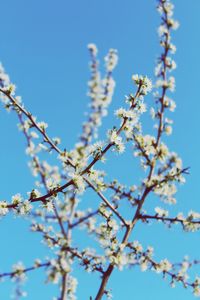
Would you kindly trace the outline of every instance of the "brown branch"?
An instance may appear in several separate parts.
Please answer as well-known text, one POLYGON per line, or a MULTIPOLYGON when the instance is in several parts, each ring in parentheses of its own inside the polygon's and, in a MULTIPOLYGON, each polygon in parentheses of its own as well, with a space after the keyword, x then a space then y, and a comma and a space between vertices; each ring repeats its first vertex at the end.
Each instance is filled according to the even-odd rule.
MULTIPOLYGON (((33 126, 34 127, 41 133, 44 138, 44 139, 55 151, 61 155, 62 151, 58 148, 48 136, 45 131, 40 128, 30 113, 24 108, 19 104, 15 98, 11 96, 10 92, 6 91, 5 90, 0 88, 0 92, 1 92, 8 97, 13 104, 15 106, 30 120, 33 126)), ((50 191, 46 194, 40 197, 39 197, 32 199, 28 199, 31 203, 40 201, 45 203, 48 198, 52 196, 53 196, 59 192, 61 192, 69 186, 74 184, 73 180, 70 180, 65 184, 60 187, 54 189, 50 191)), ((122 222, 125 226, 127 225, 124 219, 123 218, 117 211, 109 202, 101 192, 97 191, 97 190, 91 182, 85 177, 83 177, 84 179, 89 185, 93 190, 95 190, 100 197, 122 222)), ((115 143, 109 143, 100 154, 96 155, 94 159, 92 161, 80 174, 82 176, 87 173, 96 162, 100 160, 103 156, 114 144, 115 143)), ((135 103, 134 103, 140 93, 141 86, 139 85, 138 89, 134 97, 133 96, 132 104, 131 108, 134 108, 135 103)), ((119 129, 117 131, 117 135, 119 135, 124 128, 126 124, 128 118, 124 118, 123 122, 119 129)), ((75 166, 70 159, 67 158, 66 163, 71 165, 74 169, 76 167, 75 166)), ((13 208, 17 207, 17 204, 10 204, 6 206, 8 207, 6 208, 13 208)), ((28 139, 27 135, 26 133, 26 136, 28 139)))
MULTIPOLYGON (((19 104, 17 100, 10 94, 10 92, 1 88, 0 87, 0 92, 1 92, 6 96, 7 96, 13 105, 13 106, 18 108, 21 113, 23 113, 30 121, 33 127, 34 127, 40 132, 44 139, 44 141, 48 143, 51 147, 53 149, 59 154, 60 154, 61 156, 62 152, 55 144, 47 134, 45 130, 41 129, 37 124, 37 123, 34 119, 34 118, 31 113, 26 110, 23 106, 19 104)), ((70 164, 71 166, 73 165, 70 159, 68 157, 66 160, 66 163, 70 164)))
POLYGON ((184 223, 195 224, 200 224, 200 220, 196 221, 194 220, 180 219, 177 217, 171 218, 173 217, 166 217, 160 216, 156 214, 157 215, 152 215, 142 214, 138 217, 143 221, 148 220, 152 219, 150 220, 155 220, 164 222, 177 223, 181 223, 184 228, 184 223))
MULTIPOLYGON (((43 263, 39 264, 36 266, 29 267, 22 270, 21 273, 25 273, 35 270, 39 268, 46 267, 50 266, 50 262, 45 262, 47 263, 43 263)), ((7 277, 11 277, 11 278, 18 274, 20 272, 16 270, 17 271, 9 272, 0 273, 0 278, 7 277)))
POLYGON ((125 220, 112 204, 108 201, 104 195, 93 185, 89 179, 85 179, 85 180, 90 186, 99 196, 103 201, 110 209, 116 216, 120 219, 124 226, 127 226, 127 222, 125 220))
POLYGON ((62 276, 62 284, 61 293, 61 297, 58 299, 62 300, 66 300, 67 298, 67 273, 64 273, 62 276))
MULTIPOLYGON (((147 196, 156 185, 155 186, 149 187, 145 187, 144 191, 139 202, 138 201, 138 206, 130 225, 126 228, 126 231, 122 240, 121 246, 115 253, 115 255, 125 246, 139 218, 140 214, 140 212, 143 206, 147 196)), ((105 292, 105 288, 107 284, 108 280, 112 273, 114 269, 114 265, 110 264, 109 265, 107 269, 107 270, 104 274, 96 297, 95 300, 100 300, 105 292)), ((159 119, 159 124, 156 141, 155 148, 157 148, 159 144, 161 138, 162 132, 163 123, 164 103, 164 99, 166 92, 166 87, 163 87, 162 92, 162 96, 160 100, 161 104, 161 111, 159 115, 160 121, 159 119)), ((148 182, 151 178, 153 174, 156 165, 151 163, 149 173, 147 178, 148 182)), ((164 66, 163 79, 166 79, 167 65, 165 64, 164 66)), ((168 50, 165 49, 164 56, 165 57, 164 62, 167 56, 168 50)), ((167 38, 166 42, 168 42, 168 35, 167 38)), ((155 158, 156 160, 156 155, 155 158)))
POLYGON ((70 226, 68 227, 73 228, 79 225, 87 220, 92 217, 99 213, 99 209, 95 210, 97 211, 92 212, 87 215, 83 217, 78 219, 78 220, 71 224, 70 225, 70 226))

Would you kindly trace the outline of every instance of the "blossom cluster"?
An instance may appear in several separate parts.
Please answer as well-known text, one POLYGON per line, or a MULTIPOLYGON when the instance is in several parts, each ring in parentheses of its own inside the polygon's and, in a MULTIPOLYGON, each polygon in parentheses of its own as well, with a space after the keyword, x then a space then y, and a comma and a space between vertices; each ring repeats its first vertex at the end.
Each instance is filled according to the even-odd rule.
POLYGON ((97 137, 98 129, 102 122, 102 117, 107 116, 107 109, 112 99, 113 94, 115 86, 115 82, 112 76, 113 71, 117 65, 118 59, 117 51, 114 49, 110 49, 108 54, 105 58, 105 63, 106 73, 104 78, 102 78, 99 69, 99 63, 97 59, 97 55, 98 51, 96 45, 92 44, 87 45, 91 55, 91 62, 90 66, 92 75, 91 74, 91 79, 88 84, 89 86, 89 90, 88 95, 91 100, 90 107, 91 111, 88 116, 88 120, 83 124, 83 132, 81 136, 81 146, 87 146, 92 140, 92 138, 97 137))

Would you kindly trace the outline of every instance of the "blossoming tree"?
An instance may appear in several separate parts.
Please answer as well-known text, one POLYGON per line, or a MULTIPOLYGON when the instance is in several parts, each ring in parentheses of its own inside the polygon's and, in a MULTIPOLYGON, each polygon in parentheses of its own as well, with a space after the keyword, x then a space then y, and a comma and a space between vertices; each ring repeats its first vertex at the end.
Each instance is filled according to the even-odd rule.
MULTIPOLYGON (((162 223, 168 226, 179 225, 186 231, 197 231, 200 227, 200 214, 193 211, 189 212, 187 216, 181 214, 171 216, 167 210, 160 207, 154 207, 151 212, 145 211, 145 205, 149 198, 155 196, 169 204, 176 204, 175 195, 179 184, 185 182, 185 176, 189 172, 177 154, 169 149, 165 142, 166 136, 172 133, 172 121, 169 114, 176 109, 176 103, 169 97, 175 87, 175 80, 171 73, 176 68, 176 64, 172 57, 177 49, 171 40, 171 31, 178 29, 178 22, 173 19, 173 4, 168 0, 157 0, 157 9, 160 15, 161 21, 158 31, 161 50, 155 70, 156 81, 152 82, 146 75, 133 75, 132 80, 136 91, 128 95, 125 100, 124 106, 115 111, 115 116, 119 119, 118 125, 110 129, 102 141, 97 140, 99 128, 111 102, 115 85, 113 73, 118 61, 117 50, 111 49, 105 59, 106 70, 104 77, 100 74, 97 56, 98 52, 97 47, 93 44, 88 45, 91 61, 90 65, 91 75, 89 86, 90 109, 87 119, 83 125, 79 141, 71 151, 59 148, 60 138, 50 138, 47 132, 48 125, 44 121, 39 121, 27 108, 15 91, 15 86, 11 82, 3 67, 0 70, 0 94, 1 100, 6 110, 12 111, 17 115, 19 122, 18 126, 25 138, 27 144, 26 153, 30 158, 29 165, 33 175, 36 179, 35 185, 27 196, 20 193, 13 195, 11 200, 0 200, 0 214, 2 218, 9 214, 14 214, 31 221, 31 229, 33 233, 39 233, 43 241, 52 253, 48 259, 36 258, 32 266, 25 266, 21 263, 14 264, 12 270, 0 273, 1 278, 13 278, 19 286, 17 292, 19 297, 26 295, 19 284, 24 281, 29 272, 33 272, 37 269, 45 270, 48 282, 59 285, 58 294, 54 299, 76 299, 76 288, 78 280, 73 275, 73 266, 76 261, 85 271, 99 274, 99 287, 95 295, 91 295, 90 299, 98 300, 111 297, 109 281, 114 269, 122 270, 128 266, 134 267, 139 265, 142 271, 150 270, 159 273, 168 278, 172 287, 178 284, 191 289, 195 296, 200 296, 200 278, 195 276, 189 280, 188 273, 194 265, 199 264, 198 260, 190 261, 186 258, 178 263, 174 263, 165 258, 157 260, 152 247, 143 248, 139 241, 134 239, 134 231, 136 224, 162 223), (127 186, 114 179, 108 182, 104 170, 96 168, 105 160, 106 153, 113 150, 117 155, 125 152, 127 144, 133 146, 135 159, 139 160, 143 173, 143 179, 136 185, 127 186), (154 123, 155 130, 153 135, 144 133, 141 116, 149 110, 154 123), (79 207, 79 199, 84 197, 91 189, 97 199, 95 209, 90 209, 86 203, 84 209, 79 207), (73 233, 81 230, 85 232, 88 240, 88 247, 83 249, 73 239, 73 233), (49 153, 54 153, 58 159, 56 167, 43 159, 45 155, 48 160, 49 153), (144 100, 148 94, 153 94, 154 100, 148 110, 144 100), (129 214, 123 209, 126 202, 128 206, 129 214), (92 239, 93 247, 89 247, 92 239)), ((113 159, 117 159, 114 153, 113 159)))

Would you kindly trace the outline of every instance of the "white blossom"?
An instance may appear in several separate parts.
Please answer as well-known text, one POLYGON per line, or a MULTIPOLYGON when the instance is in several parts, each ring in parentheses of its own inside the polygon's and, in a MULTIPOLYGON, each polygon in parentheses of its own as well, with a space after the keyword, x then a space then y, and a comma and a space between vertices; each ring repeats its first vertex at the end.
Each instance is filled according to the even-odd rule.
POLYGON ((5 216, 8 212, 7 202, 5 201, 0 201, 0 216, 5 216))

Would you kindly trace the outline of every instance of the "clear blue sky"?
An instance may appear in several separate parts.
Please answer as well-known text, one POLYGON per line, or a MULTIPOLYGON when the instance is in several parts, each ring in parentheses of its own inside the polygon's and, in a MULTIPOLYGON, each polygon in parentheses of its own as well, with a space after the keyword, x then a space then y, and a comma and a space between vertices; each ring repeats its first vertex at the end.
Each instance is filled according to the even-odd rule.
MULTIPOLYGON (((18 88, 18 94, 22 95, 25 104, 32 113, 49 124, 49 135, 62 137, 62 148, 71 149, 77 140, 84 117, 83 112, 87 110, 86 84, 89 77, 87 44, 93 42, 97 44, 102 59, 110 47, 118 49, 120 58, 115 74, 117 86, 110 112, 102 131, 102 139, 106 129, 117 123, 112 112, 122 105, 125 94, 133 91, 131 77, 133 73, 146 74, 152 78, 156 58, 159 52, 156 28, 160 20, 155 10, 156 1, 152 0, 100 0, 57 0, 34 0, 7 0, 1 2, 1 11, 0 26, 1 30, 0 59, 18 88)), ((185 186, 181 187, 177 196, 178 204, 174 211, 200 210, 199 194, 200 144, 200 120, 199 116, 200 106, 199 96, 200 42, 200 0, 175 0, 175 15, 181 24, 180 29, 174 35, 174 42, 178 49, 176 60, 178 67, 174 74, 177 80, 176 92, 174 96, 177 103, 177 110, 172 116, 175 122, 173 135, 169 139, 170 148, 178 152, 183 159, 184 165, 191 167, 191 173, 185 186)), ((0 126, 1 146, 0 150, 1 180, 1 199, 8 199, 17 192, 24 194, 32 189, 33 180, 27 166, 27 159, 24 154, 24 140, 17 129, 15 116, 0 109, 0 126)), ((173 300, 193 300, 192 294, 181 287, 171 289, 167 281, 162 279, 161 276, 150 272, 142 273, 138 269, 122 272, 115 272, 110 282, 114 292, 114 300, 126 299, 173 300)), ((39 236, 31 236, 27 228, 27 222, 11 217, 0 221, 1 246, 0 251, 0 271, 8 271, 12 264, 20 260, 25 261, 26 265, 30 265, 35 257, 46 257, 46 249, 39 242, 39 236)), ((135 237, 146 245, 153 245, 158 259, 167 257, 173 261, 180 261, 186 253, 192 258, 200 258, 199 247, 200 233, 182 234, 178 226, 168 231, 160 224, 146 227, 141 226, 136 229, 135 237)), ((47 300, 52 299, 54 290, 50 285, 43 287, 42 282, 43 278, 38 271, 27 281, 28 300, 42 299, 47 300)), ((94 295, 99 281, 91 275, 84 276, 84 272, 78 271, 80 275, 80 285, 78 289, 78 300, 89 299, 89 295, 94 295)), ((123 182, 125 175, 130 177, 134 170, 125 158, 119 158, 113 155, 109 161, 113 171, 110 177, 119 177, 123 182)), ((5 300, 10 299, 8 295, 14 287, 6 282, 0 285, 0 299, 5 300)), ((151 97, 147 101, 153 101, 151 97)))

